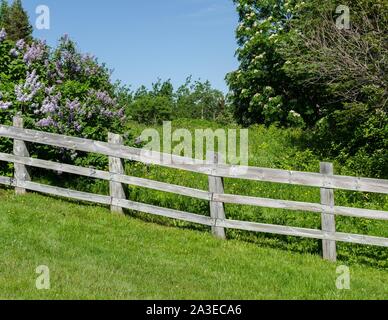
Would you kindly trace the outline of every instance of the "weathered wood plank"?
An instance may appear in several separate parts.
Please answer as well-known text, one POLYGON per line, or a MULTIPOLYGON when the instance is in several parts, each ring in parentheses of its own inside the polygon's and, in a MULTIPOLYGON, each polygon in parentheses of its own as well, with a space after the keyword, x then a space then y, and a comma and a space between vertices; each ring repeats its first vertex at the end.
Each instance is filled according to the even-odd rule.
POLYGON ((37 183, 25 181, 24 182, 18 181, 14 181, 11 183, 15 186, 21 187, 29 190, 46 194, 68 198, 83 201, 101 204, 106 205, 111 205, 112 201, 111 197, 107 196, 99 195, 67 189, 37 183))
POLYGON ((188 222, 200 224, 208 226, 214 226, 215 222, 213 218, 209 217, 181 211, 165 208, 150 205, 131 201, 127 200, 116 199, 112 199, 112 204, 126 208, 132 210, 141 212, 174 219, 188 222))
POLYGON ((376 210, 364 209, 348 207, 341 207, 335 206, 334 209, 334 213, 337 215, 342 216, 355 217, 368 219, 381 220, 388 220, 388 212, 386 211, 376 210))
POLYGON ((338 176, 326 177, 320 173, 299 172, 273 169, 224 165, 218 165, 216 169, 200 160, 187 158, 174 155, 168 155, 156 152, 149 152, 144 150, 122 146, 114 146, 107 143, 85 139, 64 136, 43 132, 0 125, 0 136, 32 142, 82 151, 97 153, 109 156, 152 164, 226 178, 235 178, 259 181, 309 186, 314 187, 340 189, 353 191, 370 192, 388 194, 388 180, 338 176), (165 161, 167 159, 172 161, 165 161))
POLYGON ((258 232, 310 238, 324 240, 340 241, 344 242, 388 247, 388 238, 384 238, 344 233, 330 233, 319 230, 274 225, 270 225, 251 222, 228 220, 215 220, 209 217, 168 209, 153 206, 121 199, 113 199, 108 196, 98 195, 76 191, 25 181, 26 182, 20 182, 8 177, 0 177, 0 184, 16 187, 17 186, 29 190, 57 196, 106 205, 114 205, 133 210, 180 220, 190 222, 211 226, 217 225, 218 227, 258 232))
MULTIPOLYGON (((335 217, 335 211, 334 194, 334 190, 330 188, 321 188, 321 204, 327 208, 322 211, 322 232, 334 233, 336 232, 335 217)), ((336 242, 331 240, 322 240, 323 257, 324 259, 335 262, 337 259, 336 246, 336 242)), ((332 163, 325 163, 320 163, 321 170, 321 174, 322 174, 330 178, 334 173, 334 168, 332 163)))
POLYGON ((2 185, 9 186, 13 186, 14 184, 14 179, 8 177, 0 176, 0 184, 2 185))
POLYGON ((34 130, 24 129, 0 125, 0 136, 36 143, 75 150, 94 153, 124 159, 141 162, 147 164, 161 165, 162 166, 207 174, 211 174, 211 166, 207 165, 204 161, 174 155, 148 151, 146 150, 111 144, 104 142, 74 137, 66 136, 34 130))
MULTIPOLYGON (((4 153, 0 153, 0 161, 14 162, 34 167, 73 174, 93 178, 122 183, 134 186, 186 196, 208 201, 212 200, 231 204, 248 205, 278 209, 282 209, 298 211, 305 211, 319 213, 330 208, 320 204, 283 200, 272 199, 226 194, 211 194, 210 192, 146 179, 111 173, 91 168, 86 168, 43 160, 16 156, 4 153)), ((388 212, 385 211, 335 206, 333 212, 337 215, 370 219, 383 220, 388 220, 388 212)))
MULTIPOLYGON (((15 162, 29 166, 34 167, 84 176, 108 181, 112 181, 169 193, 196 198, 209 201, 213 199, 216 201, 232 204, 248 205, 271 208, 320 213, 325 210, 330 209, 320 204, 282 200, 253 197, 225 194, 213 194, 213 198, 211 193, 206 191, 155 181, 142 178, 132 177, 89 168, 86 168, 70 165, 32 158, 27 158, 4 153, 0 153, 0 161, 15 162)), ((388 212, 385 211, 335 206, 334 211, 335 215, 381 220, 388 220, 388 212)))
POLYGON ((0 183, 10 186, 16 187, 17 186, 29 190, 46 194, 68 198, 82 201, 96 203, 104 205, 115 206, 132 210, 170 218, 188 222, 196 223, 208 226, 215 226, 215 220, 206 216, 198 215, 186 212, 144 204, 123 199, 118 199, 107 196, 99 195, 61 188, 27 181, 19 182, 10 178, 0 177, 0 183))
MULTIPOLYGON (((21 164, 15 163, 14 168, 14 175, 15 179, 22 181, 30 181, 31 179, 30 175, 26 166, 21 164)), ((15 139, 14 142, 13 147, 13 151, 14 155, 20 156, 29 157, 29 153, 26 145, 24 141, 15 139)), ((24 124, 23 118, 18 115, 13 118, 13 126, 19 128, 23 128, 24 124)), ((17 187, 14 192, 18 195, 22 195, 26 193, 26 190, 22 188, 17 187)))
MULTIPOLYGON (((109 182, 110 188, 110 196, 113 198, 122 199, 126 199, 125 191, 122 183, 111 181, 109 182)), ((125 171, 124 170, 124 166, 122 160, 119 158, 109 156, 109 172, 124 175, 125 171)), ((123 137, 119 135, 111 133, 108 133, 108 143, 115 145, 123 145, 123 137)), ((110 210, 115 213, 122 214, 124 213, 122 208, 118 206, 112 205, 110 210)))
POLYGON ((91 168, 87 168, 48 161, 39 159, 16 156, 4 153, 0 153, 0 161, 13 162, 19 163, 33 167, 68 173, 93 178, 122 183, 134 186, 140 187, 186 196, 210 201, 212 197, 211 193, 207 191, 180 186, 151 180, 112 173, 91 168))
POLYGON ((278 209, 292 210, 297 211, 306 211, 319 213, 322 212, 323 207, 321 204, 301 202, 285 200, 281 200, 265 198, 253 197, 236 195, 226 194, 214 194, 212 198, 216 201, 221 201, 225 203, 243 205, 248 205, 262 207, 278 209))
MULTIPOLYGON (((219 201, 230 204, 244 205, 248 205, 268 208, 289 210, 294 211, 304 211, 308 212, 321 213, 324 211, 329 211, 333 208, 316 203, 312 203, 283 200, 264 198, 225 194, 214 194, 212 198, 216 201, 219 201)), ((364 209, 347 207, 339 207, 335 206, 333 211, 335 215, 354 217, 379 220, 388 220, 388 212, 386 211, 364 209)))
MULTIPOLYGON (((225 211, 223 202, 215 200, 214 196, 210 202, 210 213, 212 218, 216 220, 219 219, 225 220, 225 211)), ((213 194, 215 193, 220 194, 224 194, 224 186, 222 177, 208 176, 209 188, 209 192, 213 194)), ((207 155, 209 161, 215 166, 222 162, 222 154, 213 152, 209 152, 207 155)), ((225 229, 217 226, 213 226, 212 229, 213 235, 221 239, 226 239, 225 229)))
POLYGON ((253 167, 245 167, 225 165, 219 165, 212 173, 213 175, 228 178, 232 178, 257 181, 278 183, 313 187, 324 188, 328 187, 329 188, 353 191, 379 193, 384 194, 388 194, 388 180, 341 176, 336 176, 326 177, 320 173, 300 172, 284 170, 272 169, 253 167))
POLYGON ((352 243, 388 247, 388 238, 384 238, 344 233, 330 233, 319 230, 301 228, 284 226, 263 224, 251 222, 228 220, 217 220, 216 225, 227 228, 248 231, 283 235, 301 237, 323 240, 328 240, 352 243))

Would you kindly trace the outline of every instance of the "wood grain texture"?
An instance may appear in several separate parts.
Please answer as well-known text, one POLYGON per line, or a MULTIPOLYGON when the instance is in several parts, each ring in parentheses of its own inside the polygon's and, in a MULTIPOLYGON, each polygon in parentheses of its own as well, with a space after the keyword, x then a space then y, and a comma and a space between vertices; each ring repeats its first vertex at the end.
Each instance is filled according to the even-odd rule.
POLYGON ((4 153, 0 153, 0 161, 2 161, 18 163, 34 167, 73 174, 93 178, 116 182, 133 186, 141 187, 175 194, 210 201, 212 198, 212 194, 207 191, 176 185, 140 178, 98 170, 92 168, 88 168, 65 164, 39 159, 16 156, 4 153))
MULTIPOLYGON (((321 215, 322 225, 322 231, 324 232, 335 233, 336 231, 335 216, 334 189, 330 188, 321 188, 320 192, 321 194, 321 203, 326 209, 322 211, 322 217, 321 215)), ((336 242, 332 240, 323 240, 322 244, 323 258, 327 260, 335 262, 337 259, 336 242)), ((320 164, 320 169, 321 173, 329 178, 334 175, 334 169, 333 164, 324 162, 320 164)))
MULTIPOLYGON (((34 167, 73 174, 93 178, 117 182, 139 187, 195 198, 208 201, 212 200, 232 204, 248 205, 271 208, 299 211, 305 211, 317 213, 321 213, 325 210, 329 210, 327 207, 317 203, 312 203, 273 199, 226 194, 213 194, 207 191, 180 186, 146 179, 111 173, 104 171, 59 163, 40 159, 22 157, 4 153, 0 153, 0 161, 10 162, 23 164, 30 167, 34 167)), ((388 220, 388 211, 362 209, 349 207, 343 207, 335 206, 333 212, 337 215, 363 218, 381 220, 388 220)))
POLYGON ((41 193, 82 201, 95 203, 110 206, 114 206, 151 214, 161 216, 178 220, 210 226, 214 226, 216 222, 212 218, 187 212, 154 206, 142 203, 135 202, 123 199, 118 199, 107 196, 100 195, 72 190, 26 181, 25 182, 17 181, 7 177, 0 177, 0 184, 8 186, 25 188, 25 189, 41 193))
POLYGON ((22 129, 23 123, 21 117, 14 117, 14 127, 0 126, 0 136, 15 139, 14 155, 0 153, 0 161, 15 162, 15 178, 0 177, 0 184, 17 188, 18 193, 28 190, 111 206, 112 210, 121 212, 123 208, 209 226, 217 237, 224 238, 226 228, 310 238, 323 240, 323 258, 336 261, 336 241, 388 247, 388 239, 368 236, 342 233, 336 232, 335 215, 374 219, 388 220, 388 212, 384 211, 344 207, 336 207, 334 201, 334 189, 371 192, 388 194, 388 180, 338 176, 333 175, 333 164, 321 163, 321 173, 298 172, 263 168, 232 166, 221 163, 218 154, 213 155, 211 163, 178 156, 146 151, 140 149, 125 147, 120 136, 109 133, 108 143, 58 135, 32 130, 22 129), (224 203, 246 205, 298 211, 307 211, 322 214, 322 230, 270 225, 250 222, 226 220, 224 203), (223 177, 318 187, 321 189, 321 204, 233 195, 224 193, 223 177), (131 160, 209 175, 209 191, 194 189, 125 175, 122 159, 131 160), (210 201, 210 217, 134 202, 125 199, 123 184, 131 185, 210 201), (110 181, 110 196, 104 196, 49 186, 31 182, 26 166, 36 167, 110 181), (101 154, 109 157, 109 172, 31 158, 24 141, 101 154))
POLYGON ((0 125, 0 136, 31 142, 39 143, 53 146, 88 152, 92 152, 114 157, 136 161, 178 169, 210 175, 218 177, 233 178, 308 186, 323 188, 329 188, 365 192, 373 192, 377 193, 388 194, 388 180, 340 176, 326 176, 319 173, 299 172, 293 171, 251 167, 248 168, 239 166, 223 165, 219 165, 215 168, 201 160, 154 152, 145 151, 145 150, 121 146, 110 145, 109 143, 59 135, 55 134, 0 125))
MULTIPOLYGON (((22 181, 30 181, 31 179, 30 175, 26 166, 25 165, 16 163, 14 167, 14 175, 15 179, 22 181)), ((15 139, 13 146, 13 153, 18 156, 29 157, 29 153, 26 145, 24 141, 15 139)), ((23 128, 24 124, 23 118, 18 115, 13 118, 13 126, 19 128, 23 128)), ((26 193, 26 190, 22 188, 16 187, 14 192, 18 195, 22 195, 26 193)))
POLYGON ((220 201, 224 203, 232 204, 256 206, 261 207, 297 211, 314 212, 312 213, 332 212, 336 215, 354 217, 378 220, 388 220, 388 211, 363 209, 357 208, 336 206, 333 208, 329 206, 316 203, 300 202, 294 201, 273 199, 226 194, 214 194, 212 198, 216 201, 220 201))
MULTIPOLYGON (((223 201, 215 200, 213 196, 210 202, 210 214, 212 218, 216 220, 218 219, 225 220, 225 211, 223 201)), ((209 188, 209 192, 213 194, 215 193, 220 194, 224 194, 224 185, 222 177, 209 176, 208 178, 209 188)), ((220 153, 210 152, 206 156, 215 167, 222 162, 222 156, 220 153)), ((225 229, 217 226, 213 226, 212 231, 215 236, 221 239, 226 239, 225 229)))
POLYGON ((273 234, 277 234, 291 236, 302 237, 323 240, 341 241, 344 242, 368 245, 372 245, 384 247, 388 247, 388 238, 384 238, 344 233, 330 233, 319 230, 275 225, 263 224, 251 222, 228 220, 220 221, 222 220, 217 220, 215 224, 226 228, 273 234))
POLYGON ((324 232, 320 230, 283 226, 263 224, 251 222, 228 220, 216 220, 210 217, 170 209, 153 206, 121 199, 114 199, 108 196, 97 195, 88 193, 55 187, 27 181, 21 182, 8 177, 0 177, 0 184, 13 187, 19 187, 46 194, 106 205, 114 205, 132 210, 138 211, 170 218, 210 226, 216 226, 224 228, 236 229, 249 231, 309 238, 324 240, 340 241, 344 242, 388 247, 388 238, 384 238, 335 232, 335 233, 324 232))
MULTIPOLYGON (((113 181, 109 181, 110 189, 110 196, 113 198, 122 199, 126 199, 125 191, 123 184, 113 181)), ((110 156, 109 159, 109 171, 112 173, 124 175, 125 171, 124 172, 124 167, 122 159, 110 156)), ((123 140, 122 136, 112 133, 108 133, 108 143, 112 145, 123 145, 123 140)), ((118 206, 112 205, 111 207, 111 211, 120 214, 124 214, 123 210, 124 209, 118 206)))

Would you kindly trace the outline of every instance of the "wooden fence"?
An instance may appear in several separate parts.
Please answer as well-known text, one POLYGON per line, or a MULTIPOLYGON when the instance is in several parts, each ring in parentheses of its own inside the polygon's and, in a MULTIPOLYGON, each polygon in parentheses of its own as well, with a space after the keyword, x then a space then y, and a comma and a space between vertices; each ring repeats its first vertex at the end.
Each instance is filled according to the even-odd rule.
POLYGON ((300 172, 252 167, 245 168, 218 163, 218 154, 214 154, 214 163, 204 163, 198 160, 172 155, 162 154, 124 146, 122 137, 115 134, 109 134, 108 143, 54 134, 32 130, 23 129, 23 120, 19 117, 15 117, 13 127, 0 125, 0 137, 4 137, 14 139, 14 154, 0 153, 0 161, 11 162, 15 164, 14 178, 0 177, 0 184, 15 187, 17 194, 23 194, 28 190, 111 206, 112 211, 122 213, 123 208, 146 213, 204 225, 211 227, 214 235, 225 239, 225 229, 229 228, 257 232, 302 237, 323 240, 323 258, 336 261, 336 241, 388 247, 388 238, 337 232, 335 222, 336 215, 369 219, 388 220, 388 211, 382 211, 336 206, 334 200, 334 189, 388 194, 388 180, 384 180, 333 175, 333 165, 329 163, 321 163, 321 173, 300 172), (283 226, 231 220, 226 218, 224 207, 225 203, 320 213, 322 217, 322 230, 283 226), (321 189, 321 203, 310 203, 262 198, 228 194, 224 193, 223 178, 234 178, 315 187, 321 189), (125 175, 122 159, 124 159, 200 173, 209 176, 209 190, 202 190, 179 186, 125 175), (123 184, 141 187, 210 201, 210 216, 200 215, 126 200, 123 184), (27 167, 35 167, 110 181, 110 197, 60 188, 32 182, 27 167), (35 143, 104 155, 109 156, 109 172, 38 159, 30 157, 25 142, 35 143))

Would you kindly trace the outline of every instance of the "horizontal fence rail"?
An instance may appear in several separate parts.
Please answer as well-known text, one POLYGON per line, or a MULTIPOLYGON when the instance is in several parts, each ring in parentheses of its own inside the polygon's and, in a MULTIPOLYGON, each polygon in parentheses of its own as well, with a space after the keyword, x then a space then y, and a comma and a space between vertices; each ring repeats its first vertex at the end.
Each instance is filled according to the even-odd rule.
POLYGON ((335 230, 335 216, 344 216, 369 219, 388 220, 388 212, 386 211, 334 206, 334 189, 388 194, 388 180, 339 176, 332 174, 332 165, 323 162, 321 166, 321 173, 314 173, 251 167, 233 166, 219 163, 217 153, 209 162, 178 156, 146 151, 140 149, 123 146, 122 137, 109 133, 109 143, 72 137, 32 130, 24 129, 21 117, 14 117, 14 127, 0 125, 0 137, 14 139, 14 154, 0 153, 0 161, 15 163, 15 174, 13 178, 0 176, 0 184, 16 188, 17 194, 23 194, 27 190, 110 206, 114 212, 121 213, 123 208, 211 227, 215 236, 225 239, 225 229, 235 229, 248 231, 316 239, 323 241, 323 254, 325 259, 336 261, 336 241, 388 247, 388 238, 342 233, 335 230), (223 178, 233 178, 314 187, 321 188, 321 203, 312 203, 225 194, 223 184, 223 178), (322 215, 322 230, 264 224, 252 222, 230 220, 226 218, 224 204, 244 205, 318 213, 322 215), (209 175, 209 190, 202 190, 125 175, 120 159, 135 161, 209 175), (123 184, 186 196, 210 202, 210 216, 195 214, 136 202, 125 199, 123 184), (109 157, 109 171, 105 171, 38 159, 30 157, 25 142, 35 143, 104 155, 109 157), (110 181, 110 196, 106 196, 66 189, 32 182, 27 167, 33 167, 110 181))
POLYGON ((18 182, 12 178, 4 177, 0 177, 0 183, 9 186, 22 188, 55 196, 59 196, 73 199, 83 201, 96 203, 104 205, 113 205, 122 207, 128 209, 179 220, 189 222, 196 223, 208 226, 219 227, 234 229, 292 236, 303 237, 315 239, 340 241, 361 244, 388 247, 388 239, 376 237, 342 233, 328 233, 318 230, 303 228, 273 225, 231 220, 214 219, 210 217, 195 214, 187 212, 164 208, 126 200, 112 198, 112 197, 77 191, 30 182, 18 182))
POLYGON ((252 167, 244 167, 220 164, 216 166, 212 164, 207 164, 201 160, 155 152, 146 152, 141 149, 134 148, 97 141, 79 138, 65 136, 44 132, 0 125, 0 136, 18 140, 87 152, 96 153, 108 156, 117 157, 123 159, 142 162, 148 164, 152 164, 226 178, 233 178, 253 180, 267 182, 281 183, 323 188, 329 188, 365 192, 388 194, 388 180, 364 178, 341 176, 329 176, 317 173, 302 172, 252 167))
MULTIPOLYGON (((211 193, 207 191, 145 179, 104 171, 65 164, 33 158, 29 158, 0 153, 0 161, 6 161, 38 168, 62 172, 110 181, 170 193, 205 200, 231 204, 246 205, 278 209, 283 209, 297 211, 305 211, 319 213, 325 211, 329 211, 330 207, 316 203, 312 203, 252 197, 236 195, 211 193)), ((388 220, 388 212, 384 211, 363 209, 347 207, 334 207, 334 214, 338 215, 381 220, 388 220)))

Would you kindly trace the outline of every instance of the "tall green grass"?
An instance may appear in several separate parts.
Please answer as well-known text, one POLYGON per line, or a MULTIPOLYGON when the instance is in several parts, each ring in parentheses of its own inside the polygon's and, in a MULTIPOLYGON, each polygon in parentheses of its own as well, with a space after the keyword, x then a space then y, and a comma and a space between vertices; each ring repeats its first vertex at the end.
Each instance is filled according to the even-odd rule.
MULTIPOLYGON (((254 126, 249 129, 249 165, 253 166, 303 171, 319 172, 319 161, 331 161, 331 159, 319 159, 312 152, 301 145, 302 132, 296 129, 279 129, 275 127, 266 128, 262 126, 254 126)), ((320 196, 319 189, 307 187, 233 179, 225 179, 226 193, 279 199, 320 203, 320 196)), ((240 220, 317 229, 321 228, 321 218, 319 214, 234 205, 226 205, 226 214, 228 218, 240 220)), ((147 166, 140 163, 126 162, 125 170, 128 175, 190 187, 207 190, 208 186, 207 176, 199 174, 155 166, 147 166)), ((209 215, 209 202, 147 189, 128 186, 129 199, 142 202, 204 215, 209 215)), ((321 254, 321 242, 308 239, 228 230, 228 238, 252 242, 258 245, 304 253, 321 254)), ((377 247, 338 243, 338 251, 339 259, 348 263, 360 263, 382 268, 388 268, 388 249, 377 247)), ((337 205, 373 209, 388 210, 388 197, 381 195, 341 191, 335 191, 335 200, 337 205)), ((337 217, 337 231, 377 236, 388 237, 388 222, 342 217, 337 217)), ((107 182, 64 175, 60 176, 53 175, 40 178, 57 185, 108 195, 109 189, 107 182)), ((173 122, 173 129, 187 128, 193 133, 195 129, 215 129, 224 127, 213 122, 181 119, 173 122)), ((148 215, 137 213, 133 214, 147 221, 186 228, 192 228, 206 231, 208 228, 148 215)), ((146 126, 131 121, 127 127, 128 135, 133 139, 139 136, 146 126)), ((337 174, 355 174, 347 168, 342 167, 335 163, 335 170, 337 174)), ((162 137, 162 126, 156 128, 162 137)), ((131 139, 128 144, 134 143, 131 139)))

